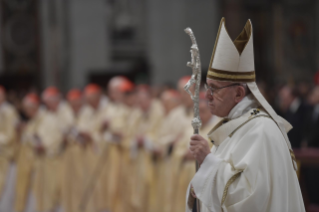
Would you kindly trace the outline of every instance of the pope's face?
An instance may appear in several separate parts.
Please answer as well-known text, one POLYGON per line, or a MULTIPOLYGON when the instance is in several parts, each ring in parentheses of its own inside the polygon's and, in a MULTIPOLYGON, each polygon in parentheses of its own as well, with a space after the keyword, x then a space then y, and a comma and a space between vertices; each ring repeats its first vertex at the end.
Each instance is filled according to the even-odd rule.
MULTIPOLYGON (((206 97, 208 101, 208 105, 211 113, 220 117, 226 117, 234 106, 237 104, 236 99, 235 101, 236 95, 236 86, 230 86, 232 87, 228 87, 218 90, 216 90, 211 96, 210 90, 206 91, 206 97)), ((214 89, 217 89, 234 83, 226 82, 220 82, 215 80, 209 79, 207 79, 206 82, 208 86, 214 89)))

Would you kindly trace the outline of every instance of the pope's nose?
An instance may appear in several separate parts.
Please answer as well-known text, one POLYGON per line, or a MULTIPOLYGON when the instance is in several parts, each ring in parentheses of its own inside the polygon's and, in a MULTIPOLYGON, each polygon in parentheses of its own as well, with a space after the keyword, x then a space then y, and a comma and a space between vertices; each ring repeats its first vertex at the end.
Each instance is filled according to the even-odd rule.
POLYGON ((213 96, 211 94, 209 90, 207 90, 205 94, 205 98, 208 100, 213 100, 213 96))

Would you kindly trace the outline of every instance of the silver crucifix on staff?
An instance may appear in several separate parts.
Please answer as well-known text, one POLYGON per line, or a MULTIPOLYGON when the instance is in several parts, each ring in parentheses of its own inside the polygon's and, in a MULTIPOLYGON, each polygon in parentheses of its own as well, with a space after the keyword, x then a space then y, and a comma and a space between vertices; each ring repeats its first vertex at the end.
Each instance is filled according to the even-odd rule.
MULTIPOLYGON (((201 78, 201 64, 199 51, 195 36, 191 28, 187 28, 184 30, 190 37, 192 42, 191 51, 190 49, 191 55, 191 62, 188 62, 187 65, 188 66, 192 68, 192 74, 191 78, 184 87, 185 91, 189 93, 194 104, 194 117, 192 121, 192 126, 194 130, 194 134, 199 134, 199 129, 201 126, 201 120, 199 114, 199 97, 201 78), (189 90, 192 85, 194 85, 195 83, 195 89, 194 94, 189 90)), ((200 203, 198 199, 196 199, 196 212, 200 212, 200 203)), ((196 172, 199 168, 199 164, 196 160, 196 172)))

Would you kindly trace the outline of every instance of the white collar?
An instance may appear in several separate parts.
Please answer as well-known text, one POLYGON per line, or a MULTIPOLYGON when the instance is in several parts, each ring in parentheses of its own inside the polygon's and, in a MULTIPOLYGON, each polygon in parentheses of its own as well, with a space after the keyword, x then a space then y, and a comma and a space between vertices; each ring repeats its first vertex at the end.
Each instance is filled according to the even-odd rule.
POLYGON ((228 115, 227 118, 229 119, 233 119, 237 118, 246 113, 251 109, 254 108, 258 108, 260 105, 257 100, 256 100, 252 94, 250 94, 246 96, 236 105, 235 105, 228 115))
POLYGON ((249 120, 259 116, 269 116, 265 111, 261 110, 257 110, 256 108, 252 108, 245 113, 238 117, 231 120, 227 120, 227 118, 221 119, 208 134, 208 137, 213 141, 214 145, 218 146, 229 136, 230 136, 245 123, 249 120))

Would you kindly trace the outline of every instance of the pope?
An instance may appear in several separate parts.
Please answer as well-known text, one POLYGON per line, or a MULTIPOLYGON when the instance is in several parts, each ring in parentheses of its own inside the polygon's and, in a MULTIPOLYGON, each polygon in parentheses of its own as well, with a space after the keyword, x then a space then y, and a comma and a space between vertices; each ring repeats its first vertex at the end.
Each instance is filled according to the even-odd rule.
POLYGON ((191 135, 190 150, 193 156, 200 163, 200 168, 191 181, 187 194, 187 204, 186 211, 191 211, 197 197, 201 203, 201 212, 231 212, 247 211, 262 212, 282 212, 305 211, 304 205, 296 173, 297 168, 294 154, 286 133, 291 129, 291 125, 277 114, 261 94, 255 82, 255 73, 253 47, 253 31, 251 21, 248 20, 243 30, 233 42, 227 32, 224 17, 221 21, 206 80, 206 97, 211 113, 223 118, 208 134, 209 140, 215 144, 210 150, 207 140, 199 135, 191 135))

